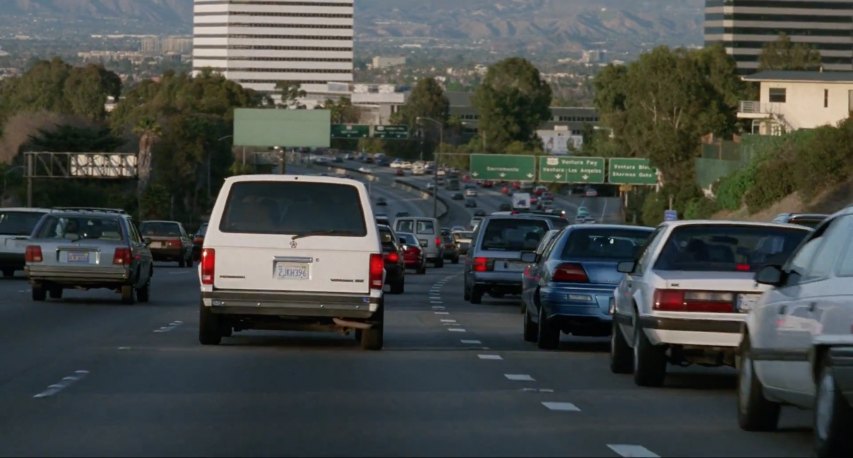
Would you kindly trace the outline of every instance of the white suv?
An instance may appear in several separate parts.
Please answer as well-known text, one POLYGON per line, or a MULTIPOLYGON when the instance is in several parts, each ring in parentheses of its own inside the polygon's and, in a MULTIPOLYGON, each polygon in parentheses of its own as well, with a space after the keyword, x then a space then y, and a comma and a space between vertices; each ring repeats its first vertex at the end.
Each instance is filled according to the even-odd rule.
POLYGON ((626 274, 616 289, 611 311, 614 315, 611 351, 611 370, 616 373, 634 373, 635 383, 641 386, 659 386, 664 383, 667 362, 679 365, 693 364, 734 366, 736 350, 739 346, 746 313, 770 287, 757 284, 754 279, 755 272, 765 264, 782 264, 811 230, 802 226, 760 223, 710 221, 665 222, 651 235, 645 248, 636 261, 619 263, 618 270, 626 274))
POLYGON ((215 204, 204 243, 199 271, 201 290, 199 341, 205 345, 215 345, 234 331, 250 329, 354 331, 364 349, 379 350, 383 345, 384 309, 384 260, 367 190, 361 182, 343 178, 275 175, 251 175, 230 178, 225 181, 215 204))
POLYGON ((1 208, 0 213, 0 270, 4 277, 13 277, 15 270, 24 270, 25 260, 25 249, 29 244, 28 240, 36 225, 43 215, 52 212, 48 209, 38 208, 1 208))

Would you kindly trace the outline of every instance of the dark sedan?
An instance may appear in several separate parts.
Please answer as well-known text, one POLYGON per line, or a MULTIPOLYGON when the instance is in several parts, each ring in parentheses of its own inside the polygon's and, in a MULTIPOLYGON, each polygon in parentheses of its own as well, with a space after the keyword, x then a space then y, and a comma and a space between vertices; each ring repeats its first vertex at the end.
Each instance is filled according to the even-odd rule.
POLYGON ((204 241, 208 225, 208 223, 203 223, 196 232, 193 236, 192 242, 193 244, 192 252, 194 261, 200 261, 202 248, 203 248, 204 241))
POLYGON ((397 236, 389 225, 377 225, 383 252, 384 264, 386 275, 385 283, 389 285, 391 294, 400 294, 404 293, 405 287, 405 271, 406 267, 402 248, 398 242, 397 236))

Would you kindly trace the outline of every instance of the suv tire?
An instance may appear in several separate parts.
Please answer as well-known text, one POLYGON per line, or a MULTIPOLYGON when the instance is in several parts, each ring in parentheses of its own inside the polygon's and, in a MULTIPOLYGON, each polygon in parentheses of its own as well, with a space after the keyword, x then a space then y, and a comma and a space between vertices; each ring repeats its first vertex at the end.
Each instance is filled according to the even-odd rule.
POLYGON ((384 343, 384 309, 380 307, 380 310, 374 318, 373 327, 365 330, 362 330, 360 343, 363 350, 375 351, 382 350, 384 343))
POLYGON ((32 300, 41 302, 46 300, 47 295, 43 285, 38 283, 32 285, 32 300))
POLYGON ((777 428, 780 412, 780 405, 766 399, 763 393, 763 385, 756 375, 751 354, 751 345, 749 335, 745 334, 742 340, 740 355, 737 360, 738 372, 737 401, 739 426, 745 431, 771 431, 777 428))
POLYGON ((814 415, 814 442, 815 452, 818 457, 849 456, 853 453, 853 442, 847 429, 853 420, 853 410, 847 402, 835 380, 832 368, 824 362, 820 367, 817 382, 814 415))
POLYGON ((635 322, 634 331, 635 336, 634 353, 634 381, 638 386, 651 387, 659 387, 663 385, 665 379, 667 362, 666 353, 666 347, 652 345, 639 322, 635 322))
POLYGON ((553 350, 558 348, 560 340, 560 329, 557 327, 545 317, 544 307, 540 305, 539 310, 538 337, 537 344, 538 348, 546 350, 553 350))
POLYGON ((629 374, 633 372, 633 351, 627 343, 625 337, 614 318, 612 325, 611 346, 610 353, 610 368, 612 373, 617 374, 629 374))
POLYGON ((220 321, 219 317, 215 314, 207 307, 205 307, 203 303, 199 303, 199 342, 203 345, 219 345, 222 337, 220 321))

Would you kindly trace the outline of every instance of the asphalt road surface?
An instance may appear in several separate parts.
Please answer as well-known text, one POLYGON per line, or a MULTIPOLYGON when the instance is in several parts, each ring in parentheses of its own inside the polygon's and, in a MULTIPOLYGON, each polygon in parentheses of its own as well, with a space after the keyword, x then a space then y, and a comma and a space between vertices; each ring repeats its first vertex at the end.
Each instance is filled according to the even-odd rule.
MULTIPOLYGON (((339 334, 255 331, 237 333, 217 347, 202 347, 197 340, 199 294, 196 270, 158 263, 148 304, 121 305, 117 294, 107 291, 68 291, 63 300, 33 303, 24 277, 0 281, 0 455, 171 456, 671 456, 810 456, 810 413, 790 409, 783 412, 779 433, 745 433, 736 426, 734 370, 696 367, 672 369, 664 389, 635 387, 630 376, 615 376, 608 370, 608 340, 563 337, 558 351, 542 351, 522 340, 522 321, 516 297, 499 300, 486 297, 482 306, 462 302, 462 264, 428 269, 427 275, 408 275, 405 295, 387 295, 385 350, 378 352, 363 352, 353 337, 339 334)), ((381 185, 371 190, 389 199, 388 211, 431 211, 431 201, 381 185)))

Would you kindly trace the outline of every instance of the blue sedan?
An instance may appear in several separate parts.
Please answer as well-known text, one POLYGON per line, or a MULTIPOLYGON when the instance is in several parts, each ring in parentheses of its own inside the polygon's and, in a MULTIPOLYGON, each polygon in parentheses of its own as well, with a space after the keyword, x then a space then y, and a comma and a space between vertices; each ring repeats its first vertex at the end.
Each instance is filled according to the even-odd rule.
POLYGON ((524 340, 537 343, 540 349, 554 349, 558 347, 561 332, 578 336, 608 336, 611 330, 611 318, 609 307, 613 293, 623 274, 617 272, 617 264, 621 261, 632 261, 652 232, 652 228, 622 225, 573 225, 564 230, 541 255, 526 252, 522 259, 532 264, 524 273, 522 299, 525 308, 524 329, 524 340))

